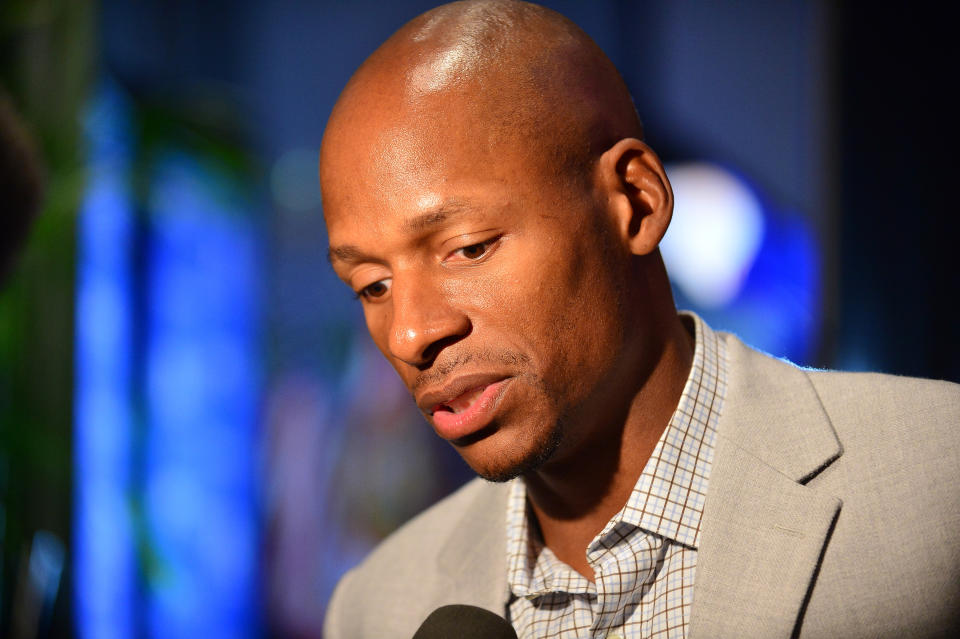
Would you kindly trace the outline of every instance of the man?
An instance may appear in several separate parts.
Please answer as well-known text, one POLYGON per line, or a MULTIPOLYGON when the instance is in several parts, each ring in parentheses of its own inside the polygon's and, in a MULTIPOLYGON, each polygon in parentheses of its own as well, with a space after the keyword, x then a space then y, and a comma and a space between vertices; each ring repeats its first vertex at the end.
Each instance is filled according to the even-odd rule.
POLYGON ((450 497, 406 525, 342 580, 329 606, 325 637, 410 637, 429 612, 446 603, 477 604, 509 619, 521 637, 936 636, 952 629, 959 606, 960 439, 952 432, 960 417, 960 391, 950 384, 887 377, 806 371, 753 351, 731 336, 715 333, 694 315, 677 316, 658 246, 672 215, 673 195, 660 161, 646 143, 628 92, 610 61, 580 29, 554 12, 516 1, 447 4, 412 20, 380 47, 353 76, 330 117, 321 152, 320 175, 333 269, 360 297, 371 336, 402 378, 428 421, 482 478, 450 497))

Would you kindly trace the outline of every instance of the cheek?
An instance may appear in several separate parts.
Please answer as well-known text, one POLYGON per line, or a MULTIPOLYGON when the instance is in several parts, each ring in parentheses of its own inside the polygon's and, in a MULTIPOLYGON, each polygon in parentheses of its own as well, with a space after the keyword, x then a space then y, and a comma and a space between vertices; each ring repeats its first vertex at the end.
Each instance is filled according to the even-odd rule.
POLYGON ((440 285, 440 293, 451 307, 462 309, 473 319, 478 316, 482 316, 504 312, 506 306, 504 294, 509 287, 509 279, 506 275, 505 269, 501 268, 496 270, 483 272, 475 271, 467 271, 458 277, 447 277, 440 285))
POLYGON ((364 315, 366 326, 370 335, 381 354, 396 368, 394 360, 389 351, 388 340, 391 323, 391 316, 388 308, 380 307, 364 308, 364 315))
POLYGON ((529 253, 520 242, 513 241, 502 247, 489 262, 453 273, 441 282, 440 290, 451 306, 463 310, 476 326, 516 326, 516 315, 522 315, 531 305, 540 275, 530 271, 538 261, 525 255, 529 253))
POLYGON ((496 269, 466 274, 460 278, 448 280, 442 288, 454 305, 467 310, 479 338, 495 347, 520 348, 546 368, 553 368, 562 361, 577 364, 595 356, 589 352, 599 345, 597 338, 608 329, 611 302, 609 278, 595 258, 596 251, 554 242, 544 242, 537 246, 526 245, 503 257, 496 269))
POLYGON ((538 348, 548 375, 568 387, 603 375, 603 366, 614 360, 622 345, 624 320, 616 278, 596 247, 574 244, 555 248, 537 262, 524 264, 523 272, 530 276, 522 301, 524 333, 538 348))

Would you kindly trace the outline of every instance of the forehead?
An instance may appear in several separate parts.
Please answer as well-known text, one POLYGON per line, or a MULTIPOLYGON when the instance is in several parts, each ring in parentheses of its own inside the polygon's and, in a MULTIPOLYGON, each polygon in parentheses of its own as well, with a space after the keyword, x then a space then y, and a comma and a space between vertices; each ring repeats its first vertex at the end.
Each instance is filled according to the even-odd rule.
POLYGON ((321 159, 321 183, 326 221, 331 235, 345 227, 386 224, 398 217, 415 216, 450 202, 499 200, 509 193, 517 195, 537 189, 541 172, 538 168, 537 155, 523 139, 485 121, 476 105, 444 95, 410 105, 393 100, 354 101, 351 111, 332 121, 325 138, 321 159))

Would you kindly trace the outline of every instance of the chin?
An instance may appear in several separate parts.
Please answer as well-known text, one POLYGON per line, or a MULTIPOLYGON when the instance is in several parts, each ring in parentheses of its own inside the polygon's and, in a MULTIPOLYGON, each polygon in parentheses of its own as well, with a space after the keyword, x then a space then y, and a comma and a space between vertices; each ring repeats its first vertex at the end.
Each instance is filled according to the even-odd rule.
POLYGON ((509 444, 497 442, 497 435, 501 435, 503 431, 494 433, 484 440, 475 442, 466 447, 456 447, 464 460, 479 477, 492 482, 505 482, 535 471, 552 458, 562 442, 562 427, 557 424, 552 428, 536 433, 532 441, 509 444))

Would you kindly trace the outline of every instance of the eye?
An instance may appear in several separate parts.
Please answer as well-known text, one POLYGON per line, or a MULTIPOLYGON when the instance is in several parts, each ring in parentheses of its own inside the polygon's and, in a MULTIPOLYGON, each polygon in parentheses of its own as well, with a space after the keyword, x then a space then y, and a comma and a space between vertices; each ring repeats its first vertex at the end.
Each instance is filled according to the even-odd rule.
POLYGON ((476 261, 482 258, 488 254, 493 246, 500 237, 496 237, 488 240, 462 247, 452 252, 452 256, 460 257, 470 261, 476 261))
POLYGON ((391 278, 384 279, 374 282, 360 289, 356 294, 357 298, 368 300, 372 300, 383 297, 390 289, 391 278))
POLYGON ((478 243, 459 249, 460 254, 466 258, 471 260, 480 258, 487 251, 488 245, 484 243, 478 243))

